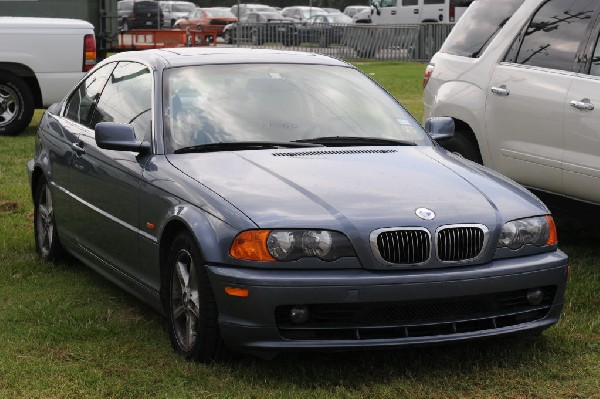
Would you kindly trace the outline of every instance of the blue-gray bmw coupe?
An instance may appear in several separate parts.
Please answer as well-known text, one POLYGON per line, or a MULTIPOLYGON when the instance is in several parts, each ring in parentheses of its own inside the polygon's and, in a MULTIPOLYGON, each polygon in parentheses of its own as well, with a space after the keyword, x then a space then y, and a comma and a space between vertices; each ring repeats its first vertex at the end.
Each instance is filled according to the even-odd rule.
POLYGON ((345 350, 387 348, 448 342, 519 333, 538 333, 559 321, 568 273, 568 257, 558 249, 555 224, 546 206, 524 188, 498 174, 445 151, 433 141, 451 137, 454 127, 450 118, 428 120, 429 135, 393 97, 353 66, 338 60, 313 54, 251 49, 183 48, 120 53, 98 64, 63 100, 46 110, 38 130, 34 158, 28 164, 34 207, 34 226, 37 251, 43 259, 54 260, 65 251, 166 315, 173 348, 187 358, 206 362, 220 359, 231 350, 269 357, 288 350, 345 350))

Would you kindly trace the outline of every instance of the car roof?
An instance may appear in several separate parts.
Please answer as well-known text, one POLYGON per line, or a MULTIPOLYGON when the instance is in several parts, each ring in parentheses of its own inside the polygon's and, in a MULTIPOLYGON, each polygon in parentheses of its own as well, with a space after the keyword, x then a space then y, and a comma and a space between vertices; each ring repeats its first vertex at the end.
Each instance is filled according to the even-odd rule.
MULTIPOLYGON (((229 64, 262 63, 305 64, 334 65, 354 68, 349 64, 337 59, 313 53, 288 51, 268 49, 236 48, 213 48, 205 47, 199 48, 183 47, 179 48, 156 49, 118 53, 108 58, 107 62, 123 60, 142 62, 151 66, 156 70, 174 67, 194 65, 229 64)), ((102 61, 99 65, 106 63, 102 61)))

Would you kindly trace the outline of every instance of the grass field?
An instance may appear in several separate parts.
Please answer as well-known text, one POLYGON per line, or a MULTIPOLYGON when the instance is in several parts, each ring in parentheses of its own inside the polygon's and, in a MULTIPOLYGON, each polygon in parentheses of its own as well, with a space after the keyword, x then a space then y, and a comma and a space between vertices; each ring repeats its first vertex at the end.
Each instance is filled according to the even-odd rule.
MULTIPOLYGON (((149 308, 72 259, 55 265, 37 260, 32 232, 32 209, 25 165, 33 153, 35 121, 26 133, 17 137, 0 137, 0 312, 0 398, 350 398, 499 398, 522 399, 560 398, 600 399, 600 234, 598 230, 559 220, 559 244, 570 256, 572 268, 564 314, 560 322, 539 337, 527 339, 497 339, 471 343, 393 351, 331 354, 286 354, 268 362, 241 356, 231 363, 207 366, 186 362, 171 351, 165 321, 149 308)), ((360 67, 406 104, 411 112, 421 119, 421 81, 424 65, 400 63, 360 63, 360 67)))

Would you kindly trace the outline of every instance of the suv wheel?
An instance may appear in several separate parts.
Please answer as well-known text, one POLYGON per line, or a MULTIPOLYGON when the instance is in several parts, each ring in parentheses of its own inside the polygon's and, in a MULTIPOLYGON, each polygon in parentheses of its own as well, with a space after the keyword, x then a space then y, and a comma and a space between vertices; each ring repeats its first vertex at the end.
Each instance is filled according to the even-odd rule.
POLYGON ((442 143, 440 143, 442 147, 451 152, 457 153, 467 159, 480 164, 483 164, 477 140, 476 139, 471 132, 463 131, 457 131, 451 139, 442 143))

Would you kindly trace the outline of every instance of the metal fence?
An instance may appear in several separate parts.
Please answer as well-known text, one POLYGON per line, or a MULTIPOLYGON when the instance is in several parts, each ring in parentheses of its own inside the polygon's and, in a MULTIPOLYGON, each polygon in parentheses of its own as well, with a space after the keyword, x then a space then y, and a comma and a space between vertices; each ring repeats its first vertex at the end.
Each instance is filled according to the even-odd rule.
POLYGON ((233 44, 240 47, 282 48, 290 50, 312 52, 342 58, 366 58, 409 61, 428 61, 439 49, 454 25, 452 24, 425 23, 413 25, 381 25, 377 26, 364 24, 348 25, 300 25, 292 32, 288 29, 269 26, 269 31, 280 32, 276 35, 264 35, 265 27, 260 24, 244 24, 239 27, 239 32, 247 32, 243 34, 234 35, 233 44), (262 39, 257 41, 257 36, 262 39))

